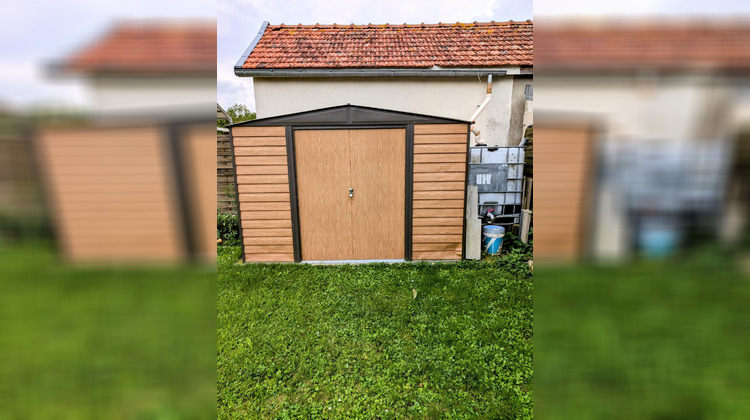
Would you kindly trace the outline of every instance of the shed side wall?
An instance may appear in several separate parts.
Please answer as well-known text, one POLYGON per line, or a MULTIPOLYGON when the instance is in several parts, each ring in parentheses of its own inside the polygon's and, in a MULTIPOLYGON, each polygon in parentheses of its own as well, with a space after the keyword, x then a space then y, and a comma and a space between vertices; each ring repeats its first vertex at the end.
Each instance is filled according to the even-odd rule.
POLYGON ((587 230, 589 217, 588 211, 592 164, 594 159, 592 143, 592 130, 588 125, 555 127, 551 123, 536 127, 536 145, 534 158, 537 164, 534 187, 534 215, 535 257, 540 260, 573 261, 582 257, 585 245, 584 240, 589 234, 587 230))
POLYGON ((142 127, 113 127, 49 128, 39 132, 37 146, 40 164, 59 239, 66 256, 74 261, 175 261, 184 258, 182 226, 174 215, 180 213, 174 186, 172 163, 166 143, 166 133, 162 126, 142 127))
POLYGON ((461 260, 462 252, 463 214, 465 190, 465 183, 467 128, 465 124, 434 124, 430 125, 414 125, 414 175, 412 233, 412 260, 461 260))
POLYGON ((285 131, 285 127, 233 127, 232 131, 237 180, 237 191, 246 262, 293 262, 294 258, 285 131))

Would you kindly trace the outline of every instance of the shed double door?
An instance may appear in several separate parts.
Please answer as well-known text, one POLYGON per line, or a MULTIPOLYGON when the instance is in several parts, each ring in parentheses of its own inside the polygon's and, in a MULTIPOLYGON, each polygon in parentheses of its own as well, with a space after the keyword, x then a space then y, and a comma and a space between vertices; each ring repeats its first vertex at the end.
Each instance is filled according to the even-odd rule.
POLYGON ((379 260, 404 258, 405 234, 405 129, 363 129, 295 130, 295 157, 301 256, 303 261, 344 260, 379 260))

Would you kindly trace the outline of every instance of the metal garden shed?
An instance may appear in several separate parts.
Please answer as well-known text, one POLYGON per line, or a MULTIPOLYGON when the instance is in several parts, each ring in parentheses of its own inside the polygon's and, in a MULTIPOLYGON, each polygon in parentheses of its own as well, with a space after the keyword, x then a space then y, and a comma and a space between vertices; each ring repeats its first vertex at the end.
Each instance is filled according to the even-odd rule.
POLYGON ((339 106, 239 123, 230 126, 244 262, 324 262, 427 260, 457 260, 463 258, 465 197, 470 122, 466 121, 350 105, 339 106))

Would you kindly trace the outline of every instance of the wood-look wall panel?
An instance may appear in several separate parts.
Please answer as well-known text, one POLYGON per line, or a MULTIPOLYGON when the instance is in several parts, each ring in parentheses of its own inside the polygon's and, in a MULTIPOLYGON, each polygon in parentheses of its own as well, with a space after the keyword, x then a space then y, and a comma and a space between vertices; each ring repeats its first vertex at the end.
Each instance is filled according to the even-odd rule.
POLYGON ((436 200, 432 199, 428 200, 423 200, 415 199, 413 203, 413 208, 416 209, 464 209, 464 200, 436 200))
POLYGON ((457 216, 449 217, 416 217, 416 215, 413 219, 413 227, 422 226, 463 226, 463 219, 457 216))
POLYGON ((426 182, 415 182, 413 189, 415 191, 463 191, 465 186, 464 182, 453 182, 431 181, 426 182))
POLYGON ((239 202, 274 202, 289 201, 289 193, 241 193, 239 196, 239 202))
POLYGON ((424 252, 418 251, 413 252, 413 259, 416 260, 461 260, 461 250, 457 250, 455 251, 428 251, 424 252))
POLYGON ((237 180, 237 184, 279 184, 288 183, 288 175, 256 175, 258 174, 246 175, 241 173, 243 168, 238 165, 237 168, 238 173, 237 180))
POLYGON ((455 235, 440 235, 436 234, 434 235, 414 235, 414 243, 429 243, 452 242, 459 242, 463 239, 461 234, 455 235))
POLYGON ((288 175, 288 169, 286 164, 282 165, 249 166, 245 165, 244 163, 240 163, 242 158, 238 157, 236 158, 236 162, 238 166, 242 166, 242 174, 247 175, 288 175))
POLYGON ((284 136, 278 137, 239 137, 235 136, 232 140, 235 147, 240 146, 270 146, 285 147, 286 143, 286 139, 284 136))
MULTIPOLYGON (((247 219, 243 221, 243 227, 247 229, 252 229, 287 228, 291 228, 291 219, 247 219)), ((287 236, 286 233, 282 236, 287 236)), ((280 215, 276 215, 277 217, 280 215)))
POLYGON ((280 184, 239 184, 238 187, 240 193, 289 193, 289 184, 280 184))
POLYGON ((425 259, 452 260, 461 258, 463 228, 467 149, 467 125, 442 126, 415 125, 414 169, 412 235, 412 258, 416 260, 425 259))
POLYGON ((415 145, 430 144, 462 144, 466 147, 467 137, 465 132, 461 134, 418 134, 414 136, 414 141, 415 145))
POLYGON ((235 156, 244 156, 249 158, 247 159, 242 159, 243 165, 281 165, 286 164, 286 156, 259 156, 254 154, 254 147, 235 147, 235 156))
POLYGON ((432 181, 443 182, 441 181, 449 182, 451 181, 456 182, 465 183, 465 172, 461 171, 462 172, 425 172, 415 173, 412 180, 416 183, 425 182, 434 182, 432 181))
POLYGON ((232 127, 231 132, 233 136, 242 137, 281 137, 285 136, 285 127, 281 126, 271 127, 261 127, 253 126, 251 127, 232 127))
POLYGON ((245 252, 249 254, 262 254, 266 253, 271 254, 293 254, 293 245, 245 245, 245 252))
POLYGON ((443 209, 431 208, 427 209, 421 208, 413 208, 413 219, 422 218, 453 218, 451 219, 459 218, 459 222, 463 216, 463 209, 459 208, 453 208, 443 209))
POLYGON ((287 199, 287 201, 275 202, 239 202, 239 206, 241 211, 253 211, 257 210, 266 211, 274 211, 289 212, 291 209, 290 203, 287 199))
POLYGON ((468 128, 467 124, 414 124, 414 135, 425 134, 463 134, 465 137, 468 133, 468 128))
POLYGON ((258 156, 286 156, 286 146, 245 146, 239 147, 235 145, 235 148, 244 153, 242 155, 247 155, 255 157, 258 156))
MULTIPOLYGON (((263 221, 280 220, 287 220, 290 216, 290 211, 269 210, 257 210, 241 211, 241 217, 243 221, 243 227, 245 222, 245 221, 250 222, 258 221, 259 220, 263 221)), ((272 204, 270 203, 262 203, 265 204, 272 204)))
POLYGON ((422 251, 447 251, 456 252, 460 255, 462 250, 462 246, 460 242, 448 242, 444 243, 417 243, 413 245, 413 252, 422 251))
POLYGON ((453 153, 457 153, 465 155, 466 151, 466 145, 464 141, 463 143, 453 144, 415 144, 414 149, 414 154, 430 154, 453 153))
POLYGON ((216 133, 213 127, 200 122, 184 128, 182 143, 184 164, 187 169, 184 174, 187 187, 186 192, 188 204, 190 208, 189 216, 193 238, 193 252, 205 262, 216 263, 216 223, 217 198, 214 186, 217 181, 216 163, 217 159, 216 133))
POLYGON ((282 253, 274 254, 265 253, 259 254, 251 254, 249 253, 245 255, 245 261, 248 262, 271 263, 276 262, 294 262, 294 254, 283 254, 282 253))
POLYGON ((415 165, 418 163, 451 163, 466 162, 466 153, 448 153, 444 154, 414 154, 414 161, 415 165))
POLYGON ((272 228, 250 229, 244 226, 243 227, 243 236, 248 237, 254 238, 259 237, 284 237, 288 236, 292 231, 288 228, 272 228))
MULTIPOLYGON (((38 131, 35 145, 40 171, 46 186, 47 198, 57 235, 64 255, 75 261, 105 261, 112 262, 135 261, 177 261, 186 258, 184 243, 185 237, 179 214, 171 155, 167 146, 167 132, 163 126, 124 127, 120 126, 87 126, 71 128, 46 128, 38 131), (102 227, 103 216, 109 217, 109 227, 102 227)), ((215 154, 216 147, 214 138, 210 143, 215 154)), ((213 168, 215 157, 209 156, 213 168)), ((215 194, 211 185, 210 196, 215 194)))
POLYGON ((413 196, 415 200, 464 200, 464 191, 414 191, 413 196))
POLYGON ((590 126, 567 126, 562 125, 555 127, 538 127, 535 134, 534 226, 535 257, 541 260, 577 260, 584 254, 585 239, 588 235, 591 178, 594 153, 592 131, 590 126))
POLYGON ((414 162, 414 169, 415 175, 418 173, 440 173, 451 172, 464 173, 466 168, 464 163, 422 163, 414 162))
POLYGON ((412 229, 414 235, 442 235, 440 234, 449 235, 461 235, 463 230, 463 226, 459 225, 444 225, 442 226, 413 226, 412 229))
POLYGON ((288 237, 244 237, 243 241, 245 245, 289 245, 293 244, 292 237, 290 236, 288 237))

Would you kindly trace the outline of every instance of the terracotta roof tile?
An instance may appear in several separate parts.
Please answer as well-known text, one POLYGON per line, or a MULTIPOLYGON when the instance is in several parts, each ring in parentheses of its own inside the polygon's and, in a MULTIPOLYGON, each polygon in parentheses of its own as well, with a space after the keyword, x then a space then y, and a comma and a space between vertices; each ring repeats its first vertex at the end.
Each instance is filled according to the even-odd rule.
POLYGON ((660 21, 614 23, 610 22, 588 23, 571 21, 538 25, 534 35, 538 45, 535 65, 537 73, 552 70, 605 70, 650 69, 676 70, 693 69, 732 70, 750 69, 750 22, 688 21, 660 21))
POLYGON ((216 25, 214 21, 181 23, 167 22, 130 22, 117 25, 110 32, 65 60, 61 66, 63 70, 76 73, 104 73, 108 72, 143 73, 198 73, 215 74, 216 50, 216 25))
POLYGON ((357 68, 402 68, 461 67, 531 66, 533 62, 533 25, 532 21, 518 22, 507 22, 438 24, 358 25, 269 25, 241 68, 250 69, 357 68))

